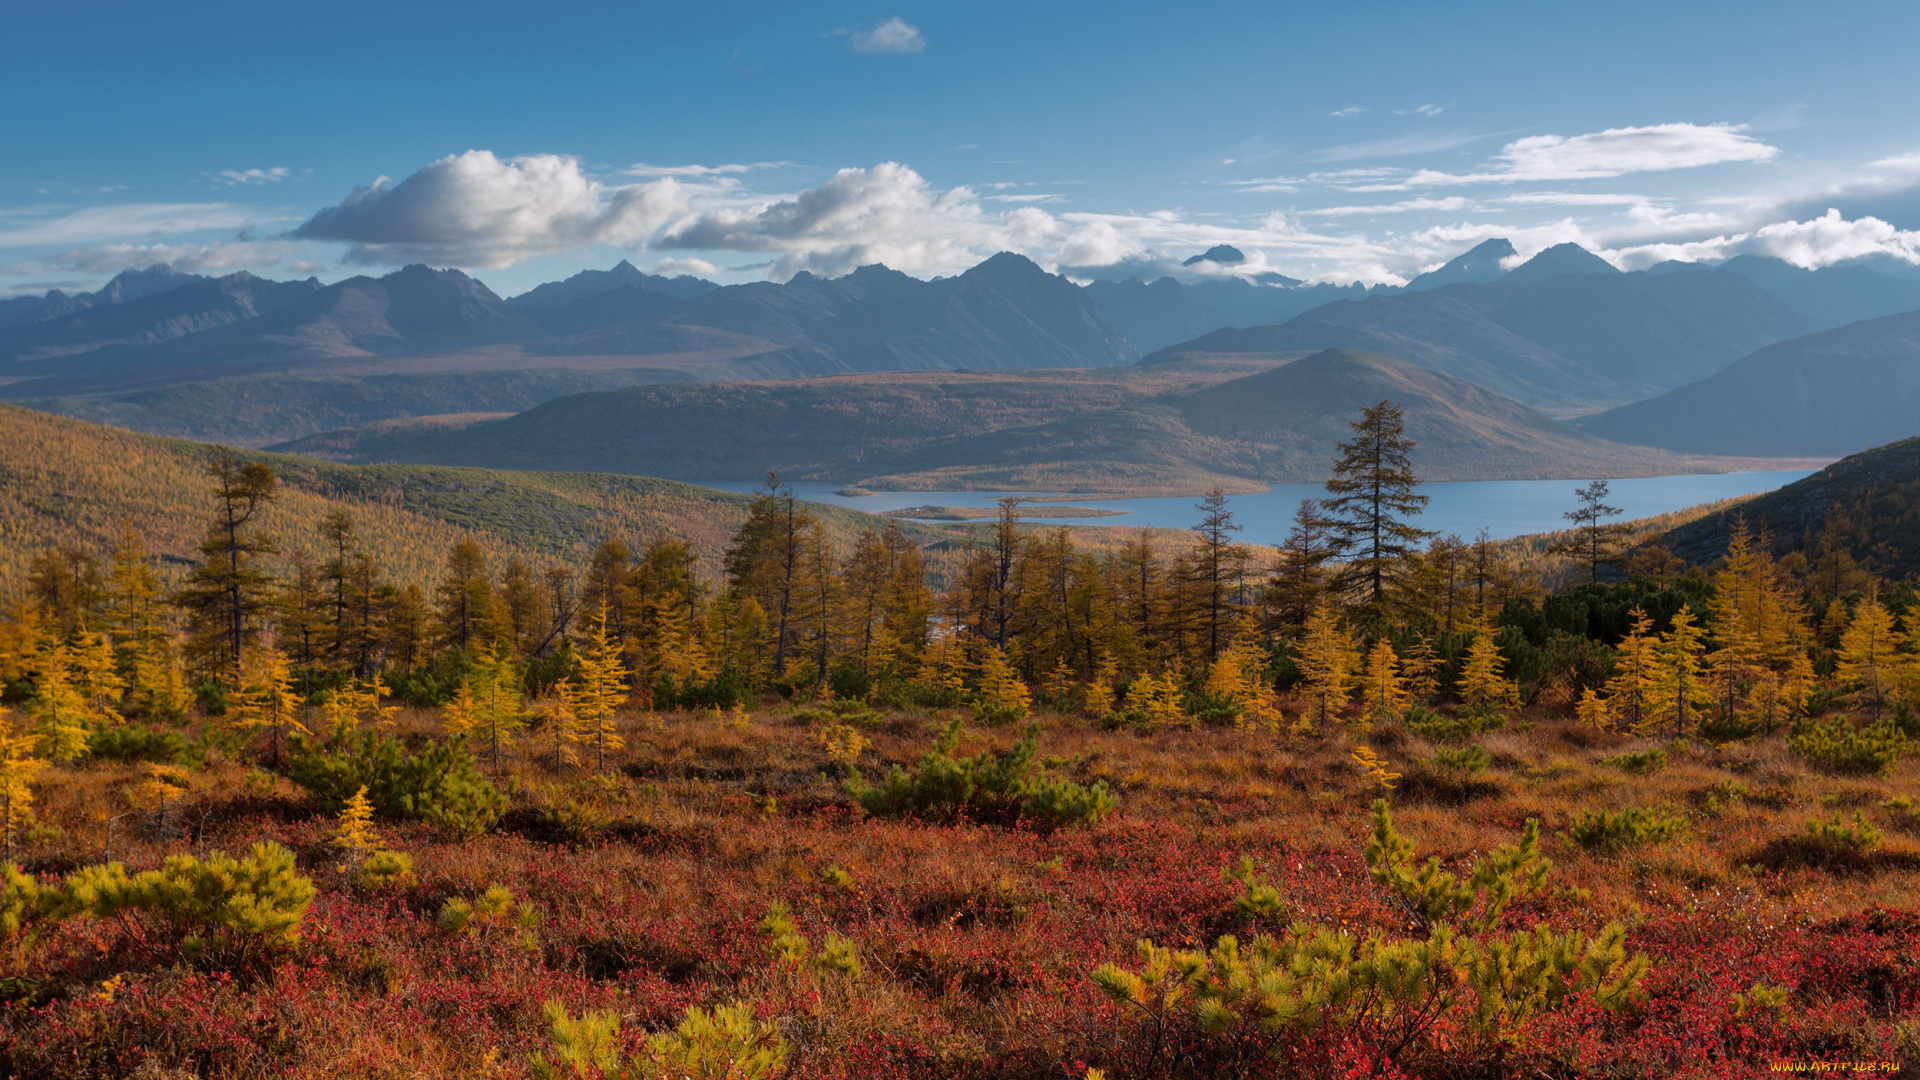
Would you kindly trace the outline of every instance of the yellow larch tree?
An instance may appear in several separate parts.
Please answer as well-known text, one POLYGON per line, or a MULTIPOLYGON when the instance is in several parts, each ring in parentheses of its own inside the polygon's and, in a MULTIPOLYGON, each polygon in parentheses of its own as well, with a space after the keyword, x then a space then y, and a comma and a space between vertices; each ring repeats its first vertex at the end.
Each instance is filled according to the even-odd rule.
POLYGON ((1322 724, 1345 706, 1349 700, 1349 688, 1356 667, 1353 644, 1349 634, 1340 624, 1328 600, 1321 596, 1306 621, 1298 646, 1296 663, 1300 672, 1301 695, 1322 724))
POLYGON ((1857 687, 1860 698, 1871 706, 1873 717, 1877 722, 1889 689, 1899 685, 1899 668, 1903 659, 1898 650, 1906 638, 1896 630, 1893 616, 1881 600, 1875 587, 1857 602, 1847 627, 1840 637, 1835 676, 1844 685, 1857 687))
POLYGON ((1683 605, 1670 621, 1670 629, 1661 635, 1655 653, 1654 709, 1656 718, 1672 719, 1675 739, 1684 735, 1700 707, 1708 701, 1709 691, 1702 676, 1703 639, 1704 633, 1690 607, 1683 605))
POLYGON ((479 657, 470 678, 475 709, 473 729, 489 746, 491 761, 496 769, 500 766, 503 742, 510 739, 524 727, 527 717, 523 707, 524 697, 520 670, 512 657, 494 647, 479 657))
POLYGON ((983 721, 995 724, 1015 723, 1026 718, 1031 708, 1031 693, 999 649, 989 647, 985 652, 980 666, 977 714, 983 721))
POLYGON ((472 690, 472 681, 470 677, 462 679, 447 703, 440 708, 441 732, 451 738, 466 734, 474 728, 477 722, 478 708, 472 690))
POLYGON ((552 694, 540 709, 541 722, 545 728, 544 736, 549 744, 549 766, 557 772, 568 765, 577 765, 579 761, 577 748, 581 740, 582 723, 577 709, 574 685, 563 682, 556 685, 552 694))
POLYGON ((575 682, 574 707, 595 755, 596 769, 605 771, 607 752, 620 749, 624 744, 615 727, 616 710, 627 700, 629 674, 622 661, 622 651, 608 634, 604 610, 595 623, 584 648, 578 655, 579 673, 575 682))
POLYGON ((1363 723, 1369 726, 1376 721, 1398 717, 1406 708, 1410 699, 1399 660, 1391 643, 1384 636, 1374 644, 1367 656, 1366 668, 1361 681, 1361 697, 1363 712, 1363 723))
POLYGON ((367 795, 367 786, 363 784, 344 804, 338 814, 330 841, 330 845, 341 851, 347 862, 338 868, 345 871, 355 870, 372 854, 379 849, 380 842, 373 825, 373 806, 367 795))
POLYGON ((9 715, 0 712, 0 844, 4 844, 4 862, 10 866, 14 857, 15 844, 32 818, 33 794, 31 784, 48 763, 30 755, 35 740, 33 734, 15 731, 9 715))
POLYGON ((1462 669, 1458 689, 1461 700, 1470 707, 1495 709, 1515 704, 1518 699, 1518 691, 1512 682, 1504 677, 1505 660, 1500 652, 1493 633, 1483 620, 1476 620, 1470 629, 1472 637, 1462 669))
POLYGON ((253 657, 254 669, 239 700, 235 726, 249 733, 264 729, 269 733, 273 761, 277 764, 282 760, 284 738, 292 734, 311 735, 300 719, 304 701, 294 688, 294 680, 290 664, 284 653, 276 649, 259 650, 253 657))
POLYGON ((57 645, 45 653, 37 675, 35 692, 28 705, 29 715, 34 719, 37 750, 41 755, 54 762, 71 762, 85 755, 90 742, 89 711, 85 697, 74 684, 69 667, 69 654, 64 646, 57 645))
POLYGON ((1657 650, 1659 642, 1651 633, 1653 620, 1641 607, 1635 606, 1628 615, 1631 621, 1629 631, 1616 648, 1615 674, 1608 681, 1605 688, 1608 705, 1615 721, 1636 732, 1644 729, 1652 714, 1654 697, 1658 680, 1657 650))

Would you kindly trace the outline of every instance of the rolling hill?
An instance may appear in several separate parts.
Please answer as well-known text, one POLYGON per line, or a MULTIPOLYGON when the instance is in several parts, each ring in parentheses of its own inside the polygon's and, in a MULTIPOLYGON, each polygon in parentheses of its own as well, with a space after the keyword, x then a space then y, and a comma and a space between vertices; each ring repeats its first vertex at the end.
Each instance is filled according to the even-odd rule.
POLYGON ((1770 538, 1776 552, 1811 551, 1832 516, 1835 533, 1856 560, 1893 581, 1920 573, 1920 438, 1910 438, 1845 458, 1802 480, 1669 531, 1662 539, 1675 554, 1693 563, 1708 563, 1724 554, 1734 521, 1743 520, 1752 531, 1770 538))
POLYGON ((1662 447, 1680 452, 1764 456, 1834 456, 1920 434, 1920 311, 1870 320, 1774 344, 1750 354, 1708 378, 1649 400, 1623 406, 1576 422, 1584 430, 1608 439, 1662 447))
MULTIPOLYGON (((275 454, 249 454, 247 459, 268 461, 282 480, 282 497, 267 510, 266 525, 285 551, 320 548, 320 524, 332 510, 350 512, 361 540, 396 576, 427 582, 437 578, 449 547, 463 535, 475 535, 497 560, 520 557, 537 566, 554 560, 578 564, 606 536, 640 539, 666 533, 691 542, 709 574, 718 574, 720 555, 746 513, 749 497, 640 477, 496 472, 478 469, 407 466, 358 467, 275 454)), ((134 526, 161 560, 178 565, 194 551, 211 506, 204 469, 213 449, 203 444, 140 435, 0 404, 0 588, 18 581, 33 554, 51 545, 68 545, 100 554, 113 548, 125 523, 134 526)), ((815 506, 830 532, 842 544, 881 519, 851 510, 815 506)), ((935 526, 908 525, 918 539, 936 542, 951 535, 935 526)))
POLYGON ((500 468, 648 473, 692 480, 747 479, 773 469, 786 476, 904 489, 947 487, 1190 492, 1216 482, 1241 491, 1264 482, 1318 481, 1356 408, 1385 398, 1403 402, 1411 434, 1422 442, 1418 466, 1429 480, 1642 474, 1685 470, 1680 457, 1588 437, 1483 389, 1383 357, 1332 350, 1291 364, 1186 362, 1086 372, 898 374, 744 384, 682 384, 576 395, 547 403, 518 416, 465 426, 394 425, 319 436, 284 446, 289 451, 344 460, 458 463, 500 468))

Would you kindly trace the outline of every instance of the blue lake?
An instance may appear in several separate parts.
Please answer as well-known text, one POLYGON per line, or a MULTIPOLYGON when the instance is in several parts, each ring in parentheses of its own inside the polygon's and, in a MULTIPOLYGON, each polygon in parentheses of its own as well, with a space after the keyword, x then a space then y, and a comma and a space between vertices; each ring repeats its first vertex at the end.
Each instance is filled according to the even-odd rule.
MULTIPOLYGON (((1432 500, 1416 523, 1421 527, 1470 539, 1484 528, 1495 540, 1567 527, 1563 514, 1576 506, 1575 489, 1587 483, 1583 479, 1430 483, 1418 488, 1432 500)), ((1771 491, 1810 474, 1810 469, 1611 479, 1609 503, 1624 510, 1622 520, 1646 517, 1735 496, 1771 491)), ((908 491, 849 497, 836 493, 843 485, 795 481, 794 493, 810 501, 874 512, 925 506, 990 507, 1002 496, 1054 493, 908 491)), ((1284 538, 1300 500, 1325 496, 1321 484, 1278 485, 1264 493, 1231 496, 1230 505, 1246 542, 1275 543, 1284 538)), ((1189 528, 1200 518, 1193 498, 1072 499, 1070 505, 1122 511, 1120 516, 1075 519, 1023 518, 1027 522, 1130 527, 1189 528)), ((759 490, 761 481, 706 482, 705 486, 739 493, 759 490)))

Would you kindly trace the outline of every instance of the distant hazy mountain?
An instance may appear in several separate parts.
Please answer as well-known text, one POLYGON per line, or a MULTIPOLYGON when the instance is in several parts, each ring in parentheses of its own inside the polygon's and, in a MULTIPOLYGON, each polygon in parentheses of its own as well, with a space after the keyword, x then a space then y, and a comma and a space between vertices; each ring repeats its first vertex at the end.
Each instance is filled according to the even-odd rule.
POLYGON ((118 301, 96 303, 62 315, 0 329, 0 361, 35 361, 112 345, 154 344, 242 321, 289 306, 321 290, 318 281, 272 282, 243 271, 216 280, 190 275, 171 275, 172 287, 143 294, 125 292, 118 301))
POLYGON ((1141 353, 1150 353, 1217 329, 1277 324, 1336 300, 1366 297, 1373 291, 1362 285, 1342 286, 1323 284, 1310 286, 1274 275, 1264 275, 1261 283, 1233 277, 1181 282, 1167 276, 1147 284, 1134 277, 1121 281, 1094 281, 1085 287, 1102 317, 1126 336, 1141 353))
MULTIPOLYGON (((1579 420, 1579 427, 1603 437, 1688 452, 1762 456, 1819 456, 1844 454, 1920 434, 1920 311, 1869 320, 1771 345, 1742 358, 1711 377, 1660 396, 1579 420)), ((1678 278, 1698 278, 1702 274, 1674 274, 1678 278)))
POLYGON ((662 296, 676 302, 691 300, 720 288, 717 284, 689 275, 682 275, 670 278, 641 272, 625 259, 609 270, 585 270, 561 281, 542 284, 507 301, 511 306, 533 308, 558 308, 628 287, 662 296))
POLYGON ((1516 255, 1515 249, 1507 239, 1492 239, 1483 242, 1435 270, 1417 276, 1406 286, 1410 290, 1425 290, 1453 284, 1483 284, 1497 281, 1507 273, 1502 261, 1516 255))
POLYGON ((1686 274, 1622 274, 1596 259, 1606 272, 1593 271, 1581 252, 1550 249, 1525 265, 1540 265, 1534 285, 1512 285, 1514 274, 1492 284, 1458 284, 1323 305, 1280 325, 1218 331, 1155 353, 1147 362, 1186 356, 1226 355, 1288 357, 1330 348, 1352 348, 1388 355, 1487 388, 1553 415, 1570 415, 1644 398, 1708 375, 1754 349, 1813 329, 1812 322, 1742 276, 1714 271, 1686 274))
POLYGON ((1091 298, 1065 278, 1048 273, 1023 256, 1003 252, 955 277, 923 281, 875 264, 838 279, 823 279, 804 271, 785 284, 760 283, 722 288, 676 307, 663 315, 539 344, 536 351, 553 356, 676 353, 711 344, 729 344, 767 370, 790 374, 900 370, 1099 367, 1133 362, 1139 354, 1123 336, 1101 318, 1091 298))
POLYGON ((1709 563, 1724 554, 1735 521, 1743 520, 1751 532, 1769 538, 1776 553, 1811 549, 1833 514, 1836 536, 1856 559, 1890 580, 1900 580, 1920 572, 1920 438, 1911 438, 1849 456, 1808 477, 1714 515, 1694 521, 1665 535, 1664 542, 1678 555, 1694 563, 1709 563))
POLYGON ((1536 285, 1558 275, 1615 275, 1621 272, 1612 265, 1575 243, 1564 243, 1546 249, 1507 273, 1501 280, 1510 285, 1536 285))
POLYGON ((1221 244, 1215 246, 1200 254, 1190 257, 1182 262, 1183 266, 1191 267, 1204 262, 1209 262, 1224 265, 1237 265, 1246 262, 1244 253, 1237 248, 1230 245, 1221 244))
POLYGON ((178 273, 162 262, 143 270, 129 270, 121 272, 100 289, 92 293, 67 294, 59 290, 50 291, 43 296, 26 296, 0 300, 0 328, 36 322, 99 306, 122 303, 205 279, 199 275, 178 273))
MULTIPOLYGON (((1838 265, 1809 270, 1776 258, 1742 255, 1721 264, 1716 269, 1744 276, 1826 327, 1835 327, 1858 321, 1920 309, 1920 279, 1885 275, 1863 264, 1838 265)), ((1686 268, 1697 264, 1664 263, 1651 269, 1658 273, 1664 268, 1686 268)))
POLYGON ((1197 483, 1310 481, 1324 478, 1334 442, 1351 435, 1346 424, 1358 408, 1387 398, 1401 403, 1417 440, 1416 469, 1430 480, 1639 474, 1677 470, 1679 459, 1657 451, 1608 443, 1566 427, 1488 391, 1384 357, 1334 350, 1274 369, 1236 377, 1239 367, 1195 363, 1087 371, 896 374, 782 382, 657 386, 562 397, 511 418, 450 430, 443 425, 385 426, 318 436, 281 449, 342 460, 484 465, 503 468, 612 471, 706 480, 751 478, 773 469, 788 477, 904 486, 1016 486, 1056 490, 1186 489, 1197 483))

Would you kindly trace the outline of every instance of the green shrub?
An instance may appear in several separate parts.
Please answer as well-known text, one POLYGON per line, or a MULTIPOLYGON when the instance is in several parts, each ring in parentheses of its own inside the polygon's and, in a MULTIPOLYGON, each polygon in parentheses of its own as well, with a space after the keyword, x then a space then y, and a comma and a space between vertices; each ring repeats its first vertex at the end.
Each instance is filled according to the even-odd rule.
POLYGON ((895 766, 879 785, 868 785, 857 769, 851 767, 847 790, 867 813, 877 816, 912 815, 929 819, 949 818, 962 813, 1006 820, 1019 820, 1045 829, 1093 824, 1111 812, 1118 804, 1102 781, 1089 788, 1068 781, 1051 779, 1034 762, 1038 725, 1030 725, 1024 738, 1003 755, 988 751, 968 760, 950 757, 961 735, 961 722, 956 718, 912 771, 895 766))
MULTIPOLYGON (((294 945, 300 939, 300 924, 316 892, 310 880, 296 873, 293 853, 275 844, 257 842, 241 860, 216 850, 204 860, 188 855, 169 856, 161 868, 129 876, 120 862, 85 867, 68 876, 59 888, 43 890, 39 901, 50 917, 57 920, 83 915, 105 920, 137 912, 176 936, 175 946, 189 959, 206 953, 231 958, 294 945)), ((150 951, 159 942, 145 942, 150 951)))
POLYGON ((748 706, 755 700, 744 672, 734 662, 729 662, 711 678, 703 680, 690 671, 683 680, 676 682, 671 676, 663 674, 655 683, 653 689, 653 708, 710 709, 729 710, 737 706, 748 706))
POLYGON ((1846 857, 1862 857, 1879 847, 1883 836, 1865 817, 1863 812, 1856 810, 1853 822, 1848 824, 1839 811, 1829 821, 1811 820, 1807 823, 1803 844, 1817 853, 1846 857))
POLYGON ((1834 772, 1881 774, 1889 770, 1905 749, 1906 737, 1889 718, 1858 730, 1842 715, 1825 721, 1806 719, 1796 723, 1789 732, 1788 743, 1795 752, 1812 762, 1834 772))
POLYGON ((1435 742, 1464 743, 1483 733, 1499 729, 1505 725, 1505 714, 1496 709, 1463 707, 1450 717, 1417 703, 1408 707, 1402 718, 1409 731, 1435 742))
POLYGON ((1649 775, 1663 771, 1668 767, 1668 759, 1664 750, 1657 747, 1642 751, 1624 753, 1603 759, 1602 764, 1612 766, 1634 775, 1649 775))
POLYGON ((419 753, 409 753, 401 741, 368 730, 332 748, 295 737, 290 743, 288 776, 317 796, 326 812, 334 813, 363 785, 377 814, 391 820, 420 819, 451 835, 470 839, 492 828, 507 800, 478 769, 462 738, 430 743, 419 753))
POLYGON ((1576 818, 1569 830, 1569 836, 1582 847, 1590 849, 1612 849, 1665 842, 1683 834, 1687 828, 1684 819, 1676 815, 1655 812, 1635 807, 1617 813, 1601 810, 1584 812, 1576 818))
POLYGON ((410 856, 403 852, 380 850, 368 856, 355 875, 355 880, 363 887, 377 891, 406 889, 416 883, 410 856))
POLYGON ((1442 748, 1435 752, 1435 762, 1442 767, 1469 774, 1473 774, 1483 771, 1490 765, 1491 759, 1490 753, 1483 747, 1477 744, 1471 744, 1457 749, 1442 748))
POLYGON ((1619 1010, 1638 1000, 1648 968, 1646 956, 1625 954, 1625 927, 1613 923, 1591 938, 1576 930, 1558 935, 1542 924, 1531 931, 1494 932, 1501 913, 1510 901, 1540 887, 1551 864, 1537 854, 1537 823, 1530 820, 1520 843, 1502 847, 1464 882, 1439 870, 1437 858, 1415 870, 1411 844, 1395 831, 1384 799, 1375 803, 1375 829, 1367 854, 1373 879, 1391 890, 1396 901, 1428 922, 1425 938, 1397 938, 1295 922, 1280 936, 1261 934, 1245 949, 1236 937, 1221 936, 1211 951, 1174 951, 1140 940, 1141 971, 1106 963, 1092 974, 1096 985, 1123 1013, 1139 1016, 1145 1041, 1141 1074, 1173 1068, 1210 1040, 1219 1040, 1228 1055, 1257 1037, 1281 1054, 1288 1038, 1325 1030, 1368 1032, 1391 1019, 1400 1045, 1410 1056, 1425 1048, 1441 1063, 1461 1060, 1464 1042, 1498 1043, 1533 1015, 1558 1008, 1582 990, 1604 1009, 1619 1010), (1456 1033, 1430 1044, 1422 1042, 1436 1026, 1456 1033), (1454 992, 1461 981, 1474 991, 1470 996, 1454 992), (1455 929, 1463 916, 1468 935, 1455 929), (1458 1015, 1470 1000, 1472 1013, 1458 1015))
POLYGON ((1711 743, 1737 742, 1772 732, 1779 725, 1756 713, 1735 712, 1731 715, 1712 714, 1702 719, 1695 732, 1698 737, 1711 743))
POLYGON ((563 1004, 551 1000, 546 1006, 551 1048, 558 1062, 536 1055, 532 1062, 534 1074, 542 1080, 557 1080, 564 1075, 618 1077, 630 1080, 776 1080, 786 1074, 789 1052, 776 1026, 756 1021, 749 1003, 716 1006, 712 1011, 689 1006, 675 1030, 650 1036, 642 1053, 623 1062, 621 1024, 613 1010, 588 1010, 577 1018, 569 1016, 563 1004))
POLYGON ((1278 925, 1285 925, 1289 920, 1291 907, 1277 888, 1256 874, 1253 860, 1243 856, 1236 867, 1223 869, 1223 881, 1229 884, 1239 884, 1241 888, 1234 901, 1235 909, 1246 915, 1278 925))
POLYGON ((1743 783, 1728 779, 1721 779, 1703 792, 1703 802, 1709 811, 1717 814, 1735 806, 1742 804, 1752 791, 1743 783))
POLYGON ((94 730, 88 744, 87 755, 89 759, 124 762, 141 761, 176 764, 191 767, 204 763, 204 759, 179 732, 129 723, 100 726, 94 730))
POLYGON ((538 944, 534 932, 539 922, 538 910, 531 902, 523 901, 516 904, 513 891, 498 883, 492 883, 482 893, 470 900, 460 897, 450 897, 443 904, 437 915, 437 923, 442 931, 451 935, 485 936, 517 930, 520 944, 530 949, 538 944))
POLYGON ((392 672, 388 677, 388 690, 391 697, 417 708, 439 707, 451 700, 461 683, 469 678, 475 669, 475 658, 471 651, 456 646, 441 653, 412 670, 392 672))

